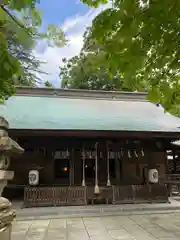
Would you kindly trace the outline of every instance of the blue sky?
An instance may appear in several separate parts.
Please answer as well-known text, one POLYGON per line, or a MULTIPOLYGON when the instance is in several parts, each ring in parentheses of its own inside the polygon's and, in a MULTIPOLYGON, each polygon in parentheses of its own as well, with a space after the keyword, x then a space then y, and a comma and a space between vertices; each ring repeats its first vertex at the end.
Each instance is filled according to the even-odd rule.
POLYGON ((66 35, 68 40, 68 44, 62 48, 55 48, 49 47, 46 43, 42 41, 38 43, 35 52, 36 57, 45 63, 41 67, 42 70, 48 73, 48 75, 41 75, 42 82, 47 80, 53 83, 56 87, 60 87, 59 70, 59 66, 62 66, 62 57, 70 58, 79 53, 83 43, 83 34, 87 27, 91 25, 93 19, 104 9, 110 5, 108 4, 105 6, 101 6, 97 9, 90 8, 86 5, 81 3, 80 0, 41 0, 38 7, 41 12, 43 21, 42 28, 45 29, 48 24, 55 24, 62 28, 66 35))
POLYGON ((70 16, 73 16, 77 14, 78 13, 85 14, 88 10, 88 6, 84 4, 77 0, 54 0, 50 1, 46 0, 41 0, 39 7, 42 11, 43 20, 48 23, 50 22, 55 24, 59 24, 64 22, 64 20, 70 16))

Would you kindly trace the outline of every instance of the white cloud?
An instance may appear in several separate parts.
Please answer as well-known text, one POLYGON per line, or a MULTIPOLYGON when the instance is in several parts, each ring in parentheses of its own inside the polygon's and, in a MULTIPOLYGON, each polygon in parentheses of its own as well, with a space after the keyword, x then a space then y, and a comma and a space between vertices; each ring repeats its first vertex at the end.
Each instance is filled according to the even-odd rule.
POLYGON ((76 15, 66 19, 62 25, 61 27, 65 33, 69 41, 67 45, 65 47, 58 49, 60 48, 55 48, 49 47, 43 42, 40 43, 37 47, 35 51, 35 54, 37 57, 39 59, 46 62, 46 63, 42 65, 41 70, 49 74, 47 75, 41 74, 41 77, 43 81, 47 80, 52 82, 53 81, 57 87, 60 86, 60 81, 58 76, 59 74, 59 66, 62 65, 62 60, 65 56, 65 58, 70 58, 76 55, 80 52, 83 42, 83 35, 87 27, 91 25, 93 19, 104 9, 111 6, 108 4, 106 5, 100 6, 99 8, 95 9, 91 9, 84 15, 76 15))

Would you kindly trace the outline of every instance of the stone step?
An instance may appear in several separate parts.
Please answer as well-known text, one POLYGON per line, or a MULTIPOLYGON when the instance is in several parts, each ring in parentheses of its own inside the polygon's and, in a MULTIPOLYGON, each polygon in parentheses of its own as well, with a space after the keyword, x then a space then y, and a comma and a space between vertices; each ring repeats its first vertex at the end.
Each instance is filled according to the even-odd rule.
POLYGON ((30 220, 43 219, 54 219, 63 218, 84 217, 88 217, 111 216, 131 215, 148 214, 162 214, 167 213, 180 212, 180 202, 170 198, 170 203, 142 204, 131 204, 109 205, 104 205, 84 206, 52 207, 48 207, 30 208, 20 209, 16 202, 16 206, 14 205, 13 209, 16 213, 17 220, 25 220, 32 219, 30 220))

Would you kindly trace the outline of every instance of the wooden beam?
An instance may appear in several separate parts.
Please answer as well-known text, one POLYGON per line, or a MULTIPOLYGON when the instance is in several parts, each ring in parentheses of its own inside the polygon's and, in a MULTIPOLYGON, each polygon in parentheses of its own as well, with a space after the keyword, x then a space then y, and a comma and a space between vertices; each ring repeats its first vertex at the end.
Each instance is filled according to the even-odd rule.
POLYGON ((70 170, 69 176, 69 180, 70 186, 74 186, 74 148, 70 148, 69 150, 70 154, 69 163, 69 172, 70 170))
POLYGON ((54 136, 61 137, 65 137, 63 136, 70 137, 80 137, 99 138, 103 137, 101 138, 107 137, 108 139, 113 138, 119 139, 117 138, 125 139, 129 138, 130 139, 135 139, 140 140, 144 139, 148 140, 152 138, 154 140, 160 140, 165 139, 170 141, 177 140, 180 138, 180 132, 164 132, 136 131, 104 131, 84 130, 53 130, 35 129, 10 129, 9 132, 10 135, 23 136, 51 136, 56 137, 54 136))

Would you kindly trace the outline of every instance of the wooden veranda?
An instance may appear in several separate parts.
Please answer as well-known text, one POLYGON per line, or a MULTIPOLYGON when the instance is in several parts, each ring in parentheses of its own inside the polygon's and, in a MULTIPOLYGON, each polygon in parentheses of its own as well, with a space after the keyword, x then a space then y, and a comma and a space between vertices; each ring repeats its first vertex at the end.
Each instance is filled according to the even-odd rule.
POLYGON ((94 187, 86 186, 87 187, 77 186, 70 187, 54 186, 44 186, 34 187, 26 186, 24 192, 24 207, 52 206, 80 205, 92 204, 95 202, 110 204, 131 203, 141 203, 164 202, 168 202, 168 192, 165 184, 159 184, 157 185, 134 185, 122 186, 100 187, 100 191, 98 195, 94 193, 94 187))
POLYGON ((167 187, 168 191, 168 195, 170 196, 174 195, 175 191, 177 194, 177 191, 179 195, 180 193, 180 174, 166 174, 163 180, 167 187))

